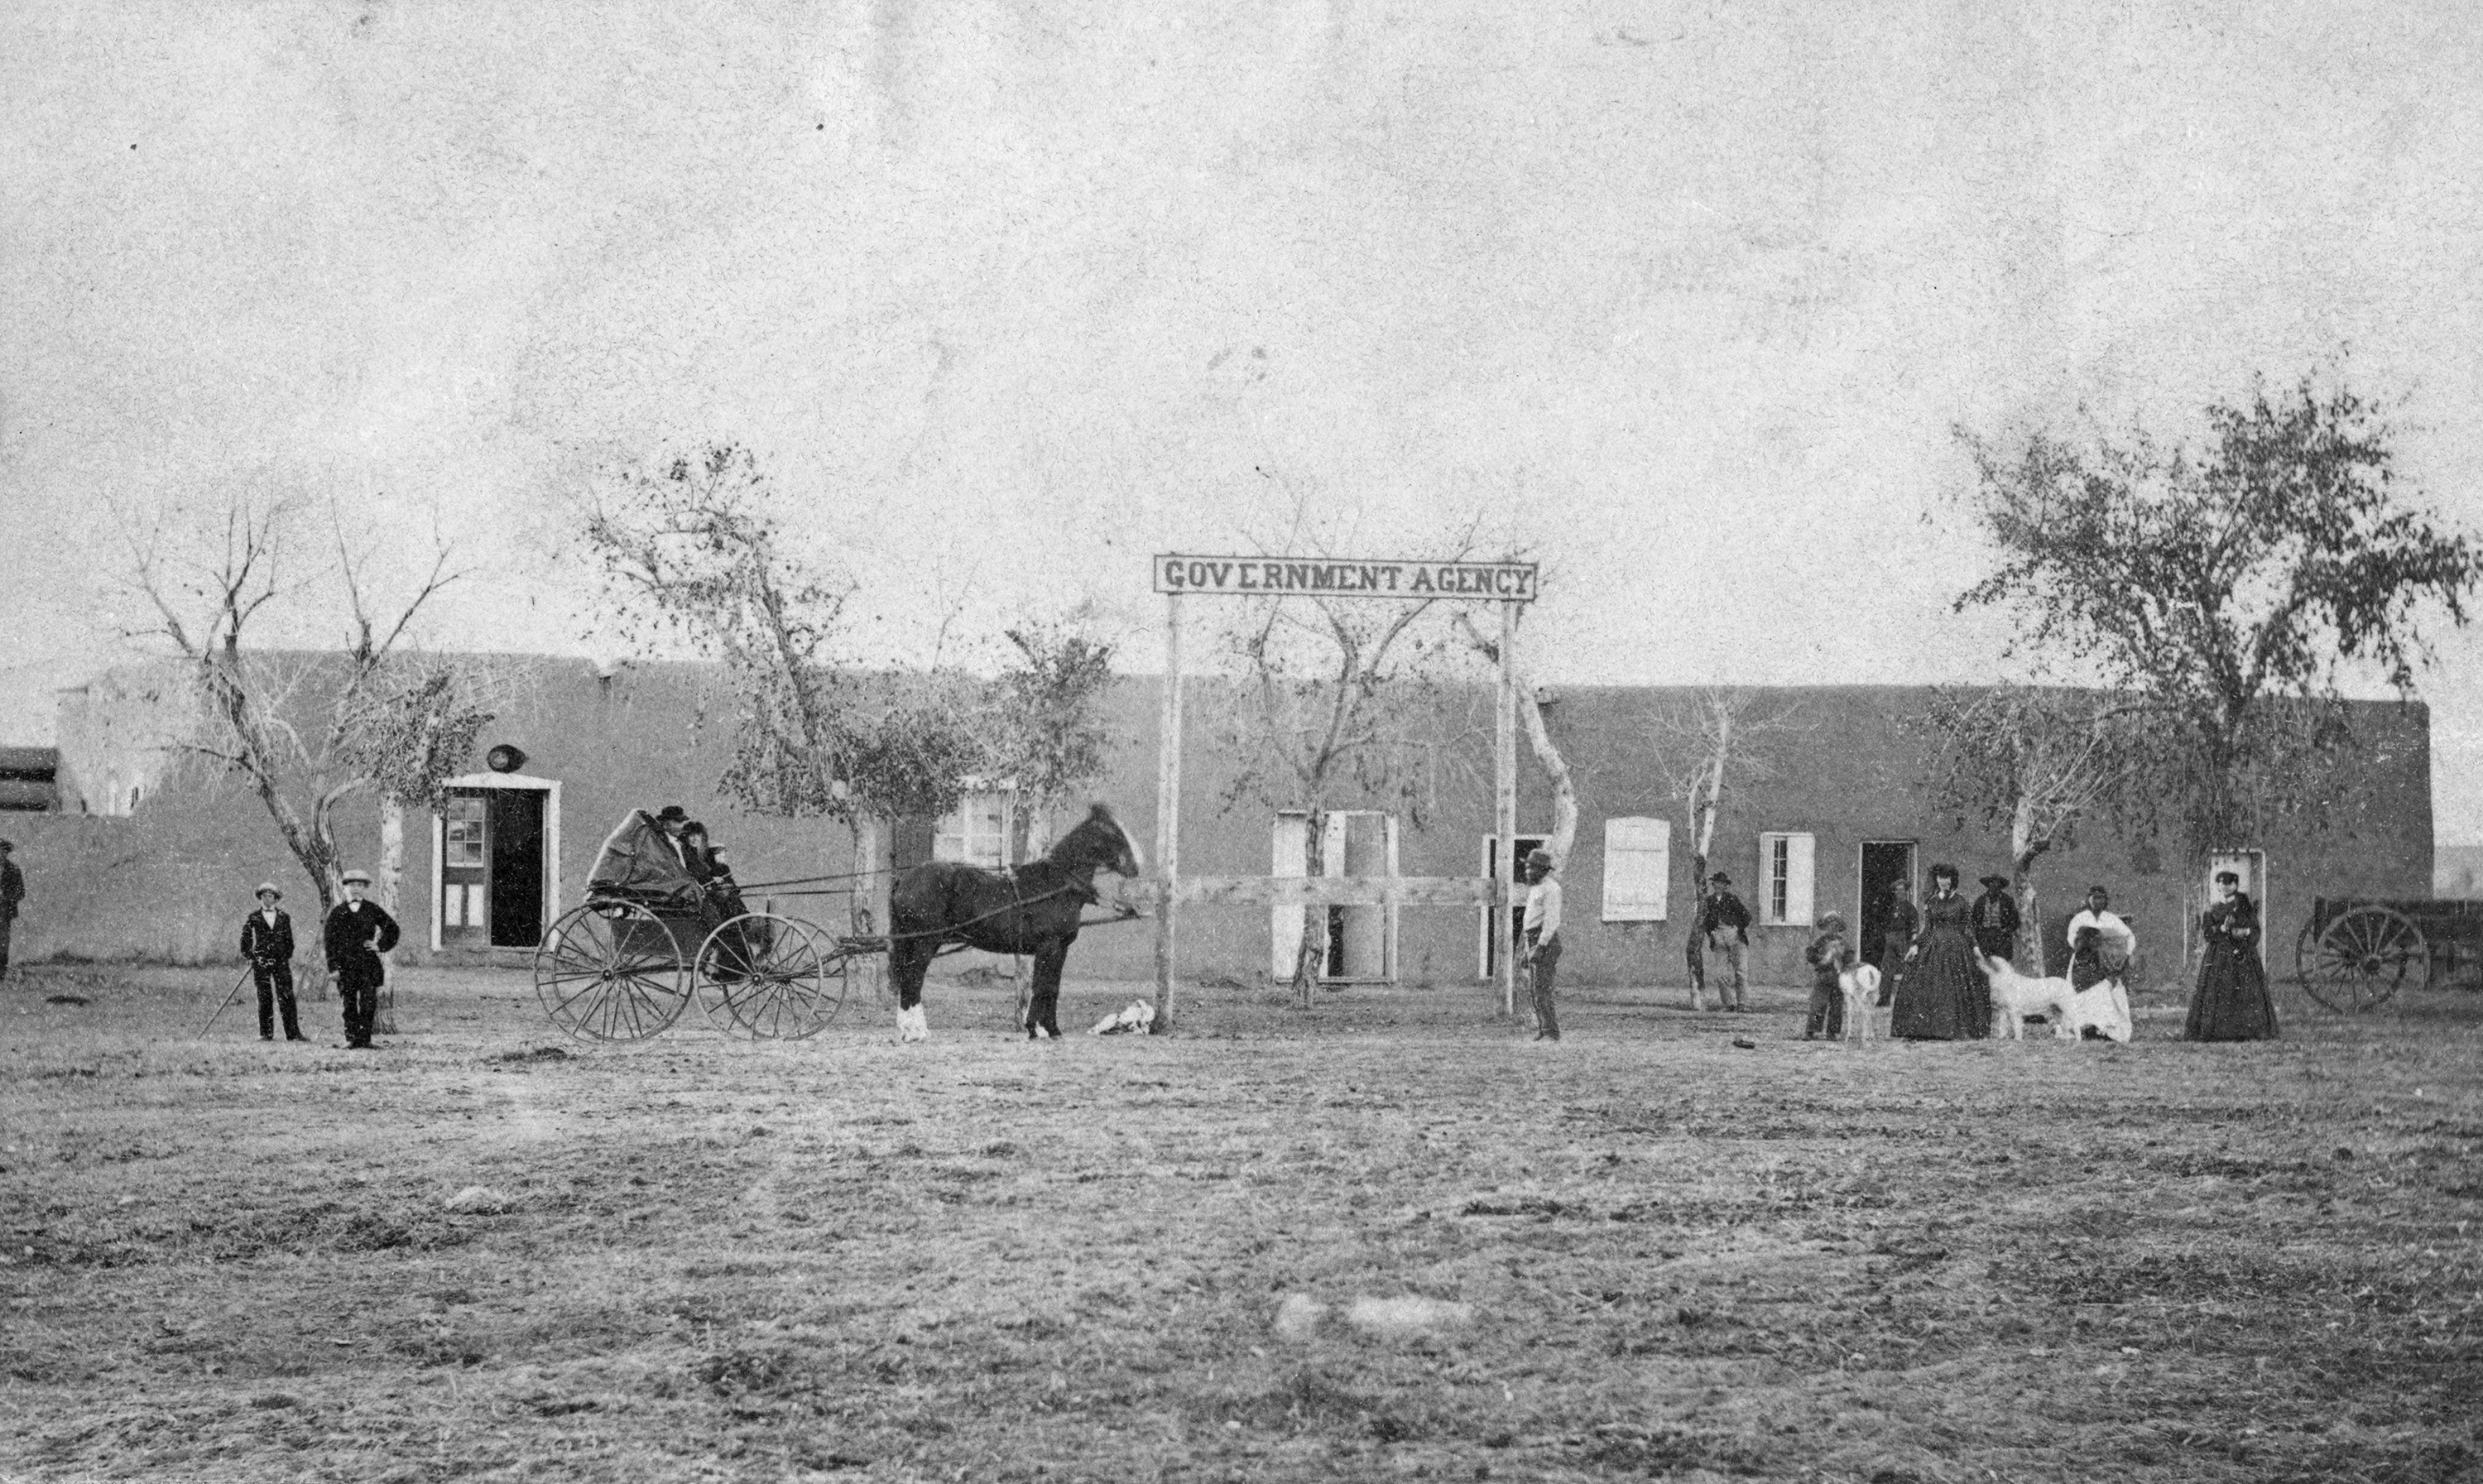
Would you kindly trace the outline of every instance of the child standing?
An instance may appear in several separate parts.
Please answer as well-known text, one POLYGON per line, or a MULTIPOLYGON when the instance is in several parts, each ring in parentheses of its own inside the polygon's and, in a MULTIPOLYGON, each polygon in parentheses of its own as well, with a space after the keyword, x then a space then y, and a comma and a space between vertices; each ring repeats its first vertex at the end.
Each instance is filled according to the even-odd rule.
POLYGON ((1805 960, 1814 967, 1814 983, 1809 999, 1803 1040, 1817 1039, 1823 1032, 1831 1041, 1844 1035, 1844 997, 1840 985, 1840 975, 1855 965, 1856 954, 1846 935, 1846 926, 1840 914, 1831 912, 1820 917, 1820 933, 1804 951, 1805 960))

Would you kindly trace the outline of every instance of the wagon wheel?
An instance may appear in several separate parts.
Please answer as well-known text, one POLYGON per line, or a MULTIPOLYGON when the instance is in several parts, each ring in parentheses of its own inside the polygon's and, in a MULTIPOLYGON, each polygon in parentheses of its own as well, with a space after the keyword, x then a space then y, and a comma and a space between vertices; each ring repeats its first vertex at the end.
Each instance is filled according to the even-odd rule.
POLYGON ((2307 926, 2297 945, 2297 971, 2305 991, 2325 1007, 2341 1012, 2358 1013, 2373 1009, 2394 995, 2415 965, 2428 971, 2429 954, 2420 929, 2403 914, 2387 907, 2365 906, 2348 910, 2316 934, 2307 926))
POLYGON ((596 903, 574 909, 556 919, 535 954, 537 994, 550 1019, 571 1034, 593 1040, 630 1041, 654 1035, 673 1022, 690 998, 687 973, 671 928, 647 908, 626 903, 596 903))
POLYGON ((844 955, 830 946, 821 931, 797 919, 761 913, 737 916, 716 927, 702 945, 698 960, 698 979, 717 992, 708 1013, 722 1012, 728 1028, 761 1039, 803 1039, 824 1028, 842 1005, 846 988, 844 955))

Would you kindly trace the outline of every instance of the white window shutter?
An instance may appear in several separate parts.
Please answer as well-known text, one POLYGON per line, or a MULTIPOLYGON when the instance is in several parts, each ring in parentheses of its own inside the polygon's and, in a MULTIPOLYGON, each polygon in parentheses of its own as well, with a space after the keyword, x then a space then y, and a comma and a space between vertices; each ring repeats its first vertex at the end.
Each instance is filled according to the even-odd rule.
POLYGON ((1658 817, 1615 817, 1605 820, 1602 921, 1665 921, 1668 913, 1669 822, 1658 817))
POLYGON ((1810 926, 1813 921, 1815 837, 1807 834, 1788 835, 1788 884, 1785 920, 1790 925, 1810 926))

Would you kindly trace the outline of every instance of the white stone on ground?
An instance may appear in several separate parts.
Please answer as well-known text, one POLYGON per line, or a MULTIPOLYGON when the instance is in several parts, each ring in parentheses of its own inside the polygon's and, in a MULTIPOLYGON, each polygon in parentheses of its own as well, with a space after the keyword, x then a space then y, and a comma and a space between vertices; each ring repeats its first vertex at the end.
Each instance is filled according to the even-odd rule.
POLYGON ((517 1204, 513 1198, 492 1187, 472 1184, 460 1190, 445 1201, 445 1208, 452 1212, 467 1214, 496 1214, 514 1209, 517 1204))
POLYGON ((1419 1297, 1378 1298, 1357 1297, 1345 1312, 1346 1323, 1360 1332, 1377 1339, 1405 1340, 1423 1338, 1464 1327, 1472 1321, 1472 1308, 1468 1304, 1419 1297))
POLYGON ((1328 1312, 1327 1306, 1301 1293, 1288 1294, 1280 1305, 1274 1322, 1274 1331, 1279 1338, 1290 1340, 1306 1339, 1314 1333, 1328 1312))

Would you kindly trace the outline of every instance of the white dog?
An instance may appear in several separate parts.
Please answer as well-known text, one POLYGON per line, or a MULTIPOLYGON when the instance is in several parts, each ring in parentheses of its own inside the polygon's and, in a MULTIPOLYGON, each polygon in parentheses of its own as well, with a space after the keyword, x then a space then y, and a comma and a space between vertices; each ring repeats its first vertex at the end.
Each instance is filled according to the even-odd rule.
POLYGON ((1988 955, 1982 957, 1982 966, 1989 983, 1992 1014, 2005 1020, 2011 1040, 2023 1040, 2024 1017, 2042 1013, 2049 1020, 2056 1039, 2075 1039, 2079 1033, 2070 1024, 2076 1016, 2075 994, 2067 978, 2031 978, 2019 973, 2007 960, 1988 955))
POLYGON ((2008 961, 1988 957, 1982 963, 1991 986, 1993 1014, 2006 1017, 2011 1039, 2022 1039, 2023 1017, 2033 1014, 2045 1014, 2058 1039, 2081 1040, 2086 1029, 2092 1027, 2104 1037, 2121 1044, 2131 1041, 2133 1026, 2125 986, 2120 977, 2098 981, 2080 993, 2065 978, 2031 979, 2017 972, 2008 961))
POLYGON ((1844 997, 1844 1037, 1850 1041, 1864 1041, 1872 1038, 1874 1006, 1882 981, 1881 969, 1867 963, 1862 963, 1839 973, 1838 982, 1844 997))

